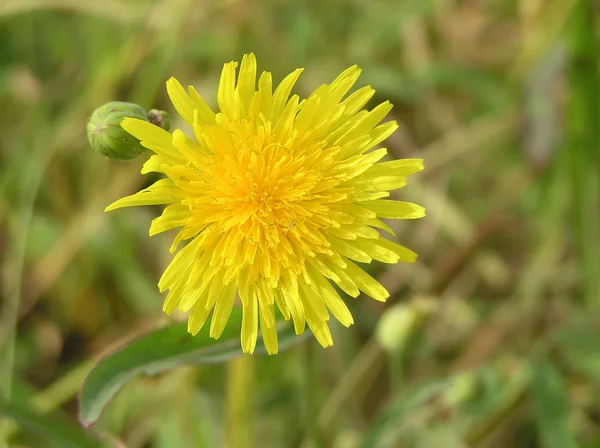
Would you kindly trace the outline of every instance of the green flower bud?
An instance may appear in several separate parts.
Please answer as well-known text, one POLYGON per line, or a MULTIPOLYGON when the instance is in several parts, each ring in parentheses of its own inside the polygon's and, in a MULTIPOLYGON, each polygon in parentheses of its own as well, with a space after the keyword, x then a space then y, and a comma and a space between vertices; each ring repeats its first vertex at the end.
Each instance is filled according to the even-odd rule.
POLYGON ((477 377, 473 372, 463 372, 454 377, 451 381, 449 386, 445 391, 443 395, 444 400, 450 405, 457 406, 470 400, 476 392, 478 384, 477 377))
POLYGON ((168 132, 170 129, 170 118, 167 112, 155 109, 151 109, 148 113, 148 120, 153 124, 160 127, 168 132))
POLYGON ((148 117, 144 109, 140 106, 136 104, 124 102, 110 102, 96 109, 93 113, 88 121, 87 130, 88 139, 92 147, 101 154, 107 157, 120 160, 133 160, 147 149, 140 144, 139 140, 127 133, 120 125, 123 119, 127 117, 137 118, 148 122, 148 117))
POLYGON ((424 320, 434 309, 433 302, 427 298, 421 297, 415 299, 410 303, 398 303, 388 308, 381 317, 376 328, 376 338, 380 345, 387 351, 391 353, 399 353, 404 349, 410 337, 424 320))

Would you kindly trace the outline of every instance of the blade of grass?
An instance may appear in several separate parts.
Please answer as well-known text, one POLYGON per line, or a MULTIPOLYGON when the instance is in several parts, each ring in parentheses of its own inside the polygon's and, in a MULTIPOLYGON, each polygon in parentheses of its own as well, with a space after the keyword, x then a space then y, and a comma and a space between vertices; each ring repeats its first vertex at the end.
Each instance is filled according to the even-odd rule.
POLYGON ((532 396, 540 439, 544 448, 575 448, 577 444, 569 427, 569 406, 566 395, 565 385, 560 374, 554 366, 545 360, 533 365, 531 384, 532 396))
POLYGON ((584 300, 589 307, 597 307, 600 303, 600 259, 598 231, 598 177, 600 173, 600 105, 599 101, 600 89, 598 82, 598 50, 596 42, 595 12, 591 0, 579 0, 574 8, 569 30, 571 63, 570 71, 569 134, 569 154, 571 171, 573 215, 578 253, 582 278, 584 300))
MULTIPOLYGON (((25 255, 28 233, 35 203, 44 173, 53 152, 47 151, 44 144, 45 138, 43 133, 33 134, 34 141, 22 143, 31 145, 26 166, 27 170, 26 174, 20 177, 22 183, 19 189, 16 200, 19 204, 17 218, 11 223, 12 239, 13 243, 9 249, 13 262, 4 266, 4 273, 7 280, 4 293, 7 298, 2 309, 1 321, 3 330, 0 334, 0 398, 10 401, 12 385, 15 350, 16 328, 21 297, 22 275, 25 263, 25 255)), ((37 114, 31 117, 32 124, 41 117, 37 114)), ((0 420, 0 427, 6 424, 0 420)))
MULTIPOLYGON (((63 404, 75 396, 81 384, 93 367, 97 360, 95 359, 89 359, 78 365, 48 387, 32 396, 30 402, 31 408, 42 413, 50 412, 63 404)), ((9 439, 18 429, 17 425, 6 424, 4 428, 0 428, 0 441, 9 439)))
POLYGON ((0 402, 0 414, 15 419, 18 423, 29 431, 41 437, 47 443, 53 442, 58 446, 66 448, 100 448, 105 446, 101 441, 94 436, 92 432, 83 429, 64 417, 60 414, 48 415, 43 415, 37 411, 35 411, 23 403, 15 401, 8 403, 0 402))

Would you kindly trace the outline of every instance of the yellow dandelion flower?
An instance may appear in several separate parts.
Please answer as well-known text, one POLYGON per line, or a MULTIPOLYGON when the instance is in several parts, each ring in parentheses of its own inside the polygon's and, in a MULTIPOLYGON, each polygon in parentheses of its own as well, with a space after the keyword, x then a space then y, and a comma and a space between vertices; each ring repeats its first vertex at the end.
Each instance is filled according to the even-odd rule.
POLYGON ((167 176, 146 189, 112 203, 105 211, 123 207, 162 204, 167 205, 161 216, 151 221, 150 235, 181 227, 171 247, 172 254, 183 240, 190 240, 175 256, 158 283, 160 291, 170 290, 162 307, 167 314, 178 308, 189 313, 188 331, 196 335, 211 314, 210 336, 218 339, 229 317, 237 295, 243 306, 241 345, 244 352, 253 353, 260 328, 268 353, 277 354, 276 307, 286 320, 292 319, 296 334, 303 333, 306 323, 324 348, 334 343, 327 323, 331 314, 346 327, 354 323, 350 312, 333 285, 355 298, 362 292, 382 302, 390 295, 383 286, 356 264, 376 260, 386 263, 415 262, 416 253, 381 236, 377 228, 393 233, 380 219, 414 219, 426 215, 420 205, 387 199, 389 192, 405 185, 407 176, 423 169, 422 159, 404 159, 378 163, 387 153, 386 149, 371 150, 398 129, 394 121, 379 124, 393 106, 386 101, 369 111, 362 109, 375 92, 369 85, 346 96, 361 72, 357 66, 350 67, 329 84, 321 85, 306 100, 290 94, 302 70, 292 71, 273 92, 271 72, 262 72, 256 88, 257 63, 254 54, 244 55, 236 80, 237 62, 224 64, 217 94, 219 112, 215 113, 192 86, 186 91, 174 77, 167 82, 167 91, 179 115, 194 128, 195 140, 178 129, 171 133, 145 121, 126 117, 121 126, 154 153, 142 167, 142 173, 161 172, 167 176))

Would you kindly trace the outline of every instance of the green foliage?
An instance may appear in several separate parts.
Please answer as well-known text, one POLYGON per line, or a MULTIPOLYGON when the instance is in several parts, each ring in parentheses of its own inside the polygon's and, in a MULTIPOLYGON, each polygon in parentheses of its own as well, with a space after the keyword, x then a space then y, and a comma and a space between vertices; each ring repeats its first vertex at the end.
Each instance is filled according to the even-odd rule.
POLYGON ((100 441, 100 439, 88 430, 83 429, 75 422, 58 413, 54 415, 44 415, 29 408, 26 404, 15 401, 10 403, 4 403, 0 402, 0 416, 9 417, 13 419, 20 425, 39 437, 42 444, 49 444, 56 447, 73 448, 95 448, 108 447, 109 445, 100 441))
MULTIPOLYGON (((209 364, 222 363, 242 355, 242 351, 239 343, 242 315, 241 308, 235 308, 220 338, 216 340, 209 338, 209 325, 205 326, 195 338, 187 332, 187 324, 178 324, 154 331, 129 343, 109 354, 97 364, 86 379, 81 389, 79 402, 80 408, 79 420, 86 426, 93 424, 100 416, 104 408, 112 398, 126 383, 140 374, 153 375, 188 364, 209 364)), ((284 350, 292 344, 300 341, 289 324, 281 323, 278 333, 280 351, 284 350)), ((267 353, 262 340, 257 345, 256 354, 267 353)))
POLYGON ((570 428, 569 413, 569 406, 564 383, 559 371, 552 364, 545 362, 541 362, 533 365, 532 378, 532 392, 535 411, 541 442, 545 448, 573 448, 577 446, 570 428))

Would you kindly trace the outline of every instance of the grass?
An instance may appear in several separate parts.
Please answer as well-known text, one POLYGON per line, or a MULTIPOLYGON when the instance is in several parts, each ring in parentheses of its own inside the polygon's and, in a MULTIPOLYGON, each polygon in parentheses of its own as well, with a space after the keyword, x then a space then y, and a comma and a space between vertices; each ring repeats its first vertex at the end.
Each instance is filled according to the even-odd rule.
POLYGON ((254 50, 261 69, 271 70, 277 80, 296 67, 306 67, 297 89, 304 94, 355 62, 364 69, 360 82, 378 90, 373 103, 389 99, 402 128, 385 143, 393 157, 424 157, 426 170, 401 191, 401 198, 425 204, 428 217, 395 227, 400 240, 420 255, 417 265, 375 266, 374 271, 393 296, 385 306, 362 298, 350 301, 356 324, 348 330, 334 327, 335 346, 325 351, 303 344, 275 357, 255 357, 250 364, 185 368, 131 382, 110 406, 93 431, 126 447, 245 446, 243 437, 254 439, 254 446, 293 447, 583 447, 600 446, 598 383, 600 377, 598 184, 600 180, 597 13, 585 0, 459 2, 448 0, 346 1, 230 0, 222 2, 195 2, 190 0, 77 2, 65 0, 0 1, 0 238, 2 260, 0 350, 0 392, 18 404, 20 423, 5 418, 0 424, 0 445, 44 447, 56 420, 69 431, 76 430, 76 392, 93 361, 123 340, 166 319, 160 311, 162 299, 155 285, 168 259, 169 236, 147 237, 146 230, 157 209, 134 209, 107 215, 101 210, 114 200, 152 182, 138 173, 142 162, 118 163, 102 158, 87 146, 84 122, 95 107, 110 100, 124 100, 171 111, 163 83, 172 75, 213 101, 221 64, 254 50), (427 311, 403 333, 399 350, 390 353, 378 340, 377 325, 386 313, 398 317, 396 306, 419 307, 426 303, 427 311), (237 396, 243 385, 252 383, 252 394, 237 396))

